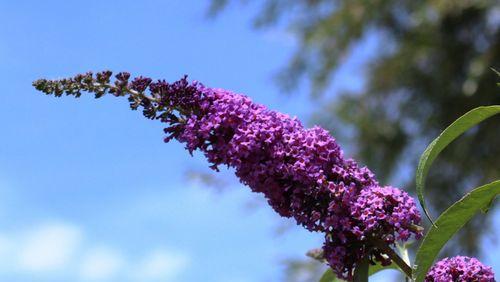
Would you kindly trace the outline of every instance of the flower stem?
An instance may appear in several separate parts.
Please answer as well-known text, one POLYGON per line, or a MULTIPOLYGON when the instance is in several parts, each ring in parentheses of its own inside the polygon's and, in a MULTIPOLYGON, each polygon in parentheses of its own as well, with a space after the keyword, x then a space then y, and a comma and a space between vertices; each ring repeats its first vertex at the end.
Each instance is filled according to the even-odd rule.
MULTIPOLYGON (((402 258, 406 263, 406 264, 411 265, 411 264, 407 247, 405 246, 407 245, 401 245, 397 244, 397 247, 398 251, 402 258)), ((408 282, 412 281, 411 280, 411 277, 405 277, 405 281, 408 282)))
POLYGON ((369 261, 368 256, 365 256, 362 261, 358 264, 354 272, 353 282, 368 282, 369 272, 369 261))
MULTIPOLYGON (((152 102, 158 102, 158 99, 152 97, 148 95, 134 90, 127 87, 124 90, 130 94, 131 95, 136 97, 140 97, 148 100, 152 102)), ((94 83, 93 85, 97 87, 103 87, 105 88, 117 90, 118 89, 116 86, 109 83, 101 84, 103 83, 94 83)))
POLYGON ((400 269, 405 273, 407 277, 412 278, 412 268, 391 248, 384 242, 378 239, 373 239, 373 244, 387 255, 393 262, 397 264, 400 269))

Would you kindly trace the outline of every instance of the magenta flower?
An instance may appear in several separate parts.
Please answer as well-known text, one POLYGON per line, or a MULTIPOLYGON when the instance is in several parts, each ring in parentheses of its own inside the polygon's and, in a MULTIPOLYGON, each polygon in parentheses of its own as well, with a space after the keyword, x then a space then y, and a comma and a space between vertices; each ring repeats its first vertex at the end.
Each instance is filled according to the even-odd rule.
POLYGON ((346 159, 334 138, 325 130, 316 126, 306 130, 299 120, 252 102, 248 97, 225 90, 206 87, 197 82, 189 83, 186 77, 171 84, 164 81, 151 82, 149 78, 139 77, 129 82, 129 73, 118 73, 114 86, 109 83, 110 72, 101 72, 95 79, 89 74, 59 81, 39 80, 34 83, 37 89, 60 97, 63 93, 78 96, 81 90, 96 93, 97 98, 107 91, 117 96, 127 95, 133 109, 142 106, 145 117, 160 120, 167 124, 165 141, 176 140, 185 144, 186 149, 191 153, 197 150, 204 154, 214 170, 223 165, 232 168, 242 183, 250 187, 255 192, 263 193, 271 207, 283 217, 293 217, 297 223, 312 231, 325 233, 324 255, 329 264, 339 277, 350 280, 355 267, 363 257, 369 256, 372 261, 381 261, 384 265, 391 263, 382 250, 376 247, 375 240, 391 245, 397 240, 406 242, 412 233, 417 237, 422 236, 422 230, 414 227, 420 223, 420 215, 413 200, 407 193, 393 187, 380 187, 373 174, 368 168, 359 166, 354 160, 346 159))
POLYGON ((445 258, 435 264, 430 270, 425 278, 425 282, 495 282, 494 274, 491 267, 484 266, 478 259, 464 256, 457 256, 452 258, 445 258))

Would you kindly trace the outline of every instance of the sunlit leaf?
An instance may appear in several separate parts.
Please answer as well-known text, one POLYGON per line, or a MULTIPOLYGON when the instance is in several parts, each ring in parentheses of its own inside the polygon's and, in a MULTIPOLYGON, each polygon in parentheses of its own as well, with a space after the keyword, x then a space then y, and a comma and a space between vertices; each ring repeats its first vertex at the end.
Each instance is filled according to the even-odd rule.
POLYGON ((420 159, 416 174, 416 187, 419 201, 427 217, 432 221, 426 206, 424 196, 424 188, 425 180, 431 165, 441 151, 456 138, 469 129, 484 120, 496 114, 500 114, 500 105, 496 105, 492 106, 487 106, 475 108, 459 118, 444 130, 425 150, 420 159))
POLYGON ((442 248, 451 237, 460 229, 478 212, 488 207, 492 201, 500 192, 500 180, 477 188, 468 193, 462 198, 441 214, 435 223, 428 232, 417 252, 415 263, 416 268, 414 272, 416 282, 424 281, 425 276, 442 248))
POLYGON ((381 271, 390 269, 397 270, 403 273, 398 267, 396 264, 392 263, 391 265, 387 266, 383 266, 379 264, 374 265, 369 267, 369 274, 370 276, 375 274, 381 271))

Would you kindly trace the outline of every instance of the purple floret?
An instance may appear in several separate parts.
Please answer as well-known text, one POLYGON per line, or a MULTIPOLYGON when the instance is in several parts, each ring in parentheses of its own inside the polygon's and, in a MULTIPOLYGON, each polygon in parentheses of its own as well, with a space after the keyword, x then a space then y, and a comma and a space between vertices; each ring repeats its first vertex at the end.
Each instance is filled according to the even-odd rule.
POLYGON ((425 282, 495 282, 494 274, 491 267, 484 266, 478 259, 464 256, 457 256, 452 258, 445 258, 435 264, 430 270, 425 278, 425 282))

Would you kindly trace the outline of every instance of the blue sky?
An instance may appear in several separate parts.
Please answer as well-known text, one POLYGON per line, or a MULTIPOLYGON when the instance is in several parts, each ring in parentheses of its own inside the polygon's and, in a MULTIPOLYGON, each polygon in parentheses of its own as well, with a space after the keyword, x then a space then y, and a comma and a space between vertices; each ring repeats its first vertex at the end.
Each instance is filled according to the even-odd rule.
MULTIPOLYGON (((1 137, 0 146, 0 281, 237 281, 278 281, 283 275, 282 259, 302 258, 305 251, 320 245, 321 237, 293 226, 283 235, 277 235, 276 229, 289 222, 278 217, 263 203, 262 198, 237 183, 230 173, 221 173, 228 185, 221 194, 200 182, 186 181, 186 171, 208 171, 206 162, 199 156, 192 157, 177 143, 163 144, 162 124, 144 119, 139 112, 130 112, 126 101, 109 97, 96 101, 91 96, 78 99, 46 97, 32 89, 31 82, 40 77, 57 78, 91 70, 109 69, 174 80, 185 74, 210 86, 225 88, 247 94, 256 101, 306 120, 312 108, 302 92, 292 97, 280 94, 271 77, 293 52, 294 42, 289 35, 279 30, 257 31, 251 29, 249 20, 254 8, 230 9, 214 21, 204 18, 208 1, 16 1, 0 0, 0 80, 2 87, 0 98, 1 137)), ((362 87, 359 71, 355 62, 341 72, 335 87, 362 87)))
POLYGON ((289 257, 302 257, 306 250, 317 246, 321 239, 296 227, 283 236, 276 236, 276 229, 285 223, 265 205, 248 205, 262 199, 237 183, 227 172, 228 186, 222 194, 199 183, 186 181, 186 171, 193 170, 208 172, 207 165, 201 157, 192 158, 178 143, 164 144, 161 124, 144 119, 140 113, 129 111, 126 101, 108 98, 97 101, 88 96, 78 100, 47 97, 33 90, 30 81, 40 77, 60 77, 90 70, 127 70, 133 73, 174 80, 185 74, 208 85, 237 90, 282 111, 305 116, 307 110, 299 100, 286 99, 278 94, 271 79, 273 71, 286 60, 293 43, 285 34, 252 32, 244 15, 231 10, 214 22, 205 19, 206 4, 199 1, 0 1, 0 74, 3 90, 0 96, 0 114, 3 121, 0 151, 0 281, 275 281, 282 276, 282 260, 289 257))

